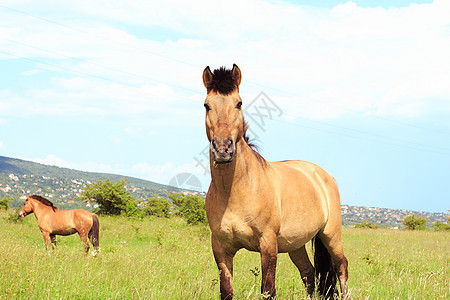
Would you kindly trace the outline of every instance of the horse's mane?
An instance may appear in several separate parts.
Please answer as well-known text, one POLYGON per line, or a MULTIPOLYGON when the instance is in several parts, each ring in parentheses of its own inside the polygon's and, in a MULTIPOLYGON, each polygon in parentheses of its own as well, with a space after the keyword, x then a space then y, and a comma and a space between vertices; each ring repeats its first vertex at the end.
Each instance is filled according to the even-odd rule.
POLYGON ((243 138, 244 140, 247 144, 253 151, 254 154, 259 162, 263 167, 267 166, 267 162, 258 151, 259 149, 259 147, 257 145, 250 141, 250 139, 248 135, 247 134, 248 127, 249 127, 247 122, 244 119, 243 126, 243 138))
POLYGON ((37 195, 33 195, 29 197, 32 198, 40 202, 45 205, 50 206, 53 210, 54 211, 59 208, 55 207, 57 206, 54 206, 52 202, 45 198, 41 196, 37 195))
POLYGON ((231 94, 234 90, 238 88, 238 84, 236 78, 234 77, 231 69, 227 69, 223 66, 218 69, 214 69, 212 79, 207 84, 207 92, 213 91, 221 94, 226 95, 231 94))

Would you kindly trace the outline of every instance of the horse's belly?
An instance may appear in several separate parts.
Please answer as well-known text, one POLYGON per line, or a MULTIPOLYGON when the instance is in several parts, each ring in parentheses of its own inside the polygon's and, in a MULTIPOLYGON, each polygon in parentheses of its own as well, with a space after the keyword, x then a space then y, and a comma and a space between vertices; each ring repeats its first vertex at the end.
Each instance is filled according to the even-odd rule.
POLYGON ((278 242, 278 248, 280 253, 285 252, 289 252, 299 248, 306 244, 309 241, 319 232, 326 222, 326 216, 322 213, 317 213, 314 218, 309 213, 309 217, 307 217, 303 214, 299 213, 295 217, 289 218, 285 217, 281 225, 277 240, 278 242))
POLYGON ((303 246, 309 241, 316 235, 317 231, 315 232, 299 232, 298 234, 294 235, 295 234, 289 235, 279 235, 277 239, 278 247, 278 252, 281 253, 291 252, 292 251, 298 249, 303 246))
POLYGON ((77 232, 78 231, 74 228, 56 228, 58 229, 54 229, 52 233, 57 235, 61 235, 65 236, 67 235, 71 235, 77 232))

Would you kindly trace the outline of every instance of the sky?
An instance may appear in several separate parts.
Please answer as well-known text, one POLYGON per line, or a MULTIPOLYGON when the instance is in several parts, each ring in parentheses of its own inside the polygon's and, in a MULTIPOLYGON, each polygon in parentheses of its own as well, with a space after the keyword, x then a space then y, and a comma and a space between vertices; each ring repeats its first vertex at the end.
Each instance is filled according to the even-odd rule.
POLYGON ((112 173, 207 190, 210 180, 207 164, 208 143, 205 132, 203 103, 206 95, 201 76, 204 68, 232 67, 235 62, 240 68, 243 76, 240 88, 244 114, 250 126, 250 134, 259 146, 261 154, 269 161, 295 159, 311 161, 321 166, 336 178, 341 192, 341 204, 438 212, 448 212, 450 204, 450 0, 423 1, 266 1, 260 0, 238 1, 40 1, 2 0, 0 4, 0 155, 80 170, 112 173))

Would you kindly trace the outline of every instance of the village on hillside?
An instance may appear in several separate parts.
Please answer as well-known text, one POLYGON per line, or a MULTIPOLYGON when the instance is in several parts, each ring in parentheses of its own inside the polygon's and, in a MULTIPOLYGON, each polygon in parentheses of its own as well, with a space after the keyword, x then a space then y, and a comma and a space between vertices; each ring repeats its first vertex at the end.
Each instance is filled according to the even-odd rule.
MULTIPOLYGON (((87 184, 91 184, 91 181, 82 179, 61 179, 53 177, 30 175, 17 175, 10 173, 5 176, 0 175, 0 198, 4 198, 9 197, 14 199, 10 206, 15 207, 23 203, 25 199, 25 195, 37 194, 49 199, 64 209, 77 208, 85 206, 89 207, 91 203, 85 203, 79 198, 81 192, 87 184)), ((137 200, 144 201, 148 198, 153 197, 161 197, 168 198, 166 193, 174 193, 163 188, 156 190, 140 186, 136 186, 132 184, 128 184, 124 186, 137 200)), ((180 193, 188 195, 198 195, 205 197, 205 193, 187 190, 180 190, 180 193)))
MULTIPOLYGON (((79 197, 82 190, 87 184, 91 184, 91 181, 80 179, 60 179, 55 177, 51 177, 32 175, 17 175, 13 173, 7 174, 0 174, 0 198, 10 197, 15 200, 10 205, 14 207, 22 204, 26 194, 37 194, 49 199, 64 209, 83 207, 91 205, 82 201, 79 197)), ((428 220, 429 227, 437 222, 446 222, 448 214, 442 213, 417 212, 403 209, 391 209, 357 206, 341 205, 343 225, 351 225, 367 221, 384 227, 388 227, 396 229, 402 227, 402 219, 409 215, 413 214, 424 217, 428 220)), ((143 201, 151 197, 162 197, 167 198, 168 189, 160 188, 156 190, 129 184, 124 187, 137 199, 143 201)), ((184 190, 179 191, 184 194, 199 195, 204 198, 207 195, 203 192, 184 190)))

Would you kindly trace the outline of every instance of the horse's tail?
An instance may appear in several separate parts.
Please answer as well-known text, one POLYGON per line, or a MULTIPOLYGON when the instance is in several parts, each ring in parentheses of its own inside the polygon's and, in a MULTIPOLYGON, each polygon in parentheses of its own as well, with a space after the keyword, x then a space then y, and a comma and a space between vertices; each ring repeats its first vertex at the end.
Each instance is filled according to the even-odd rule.
POLYGON ((95 250, 98 250, 99 246, 99 221, 97 215, 93 214, 92 215, 93 224, 90 231, 89 232, 89 237, 93 246, 95 250))
POLYGON ((337 293, 336 285, 337 283, 337 275, 335 269, 334 264, 328 251, 321 240, 317 235, 313 240, 314 260, 315 271, 315 275, 317 282, 317 289, 320 295, 324 297, 324 299, 333 299, 335 293, 337 293))

